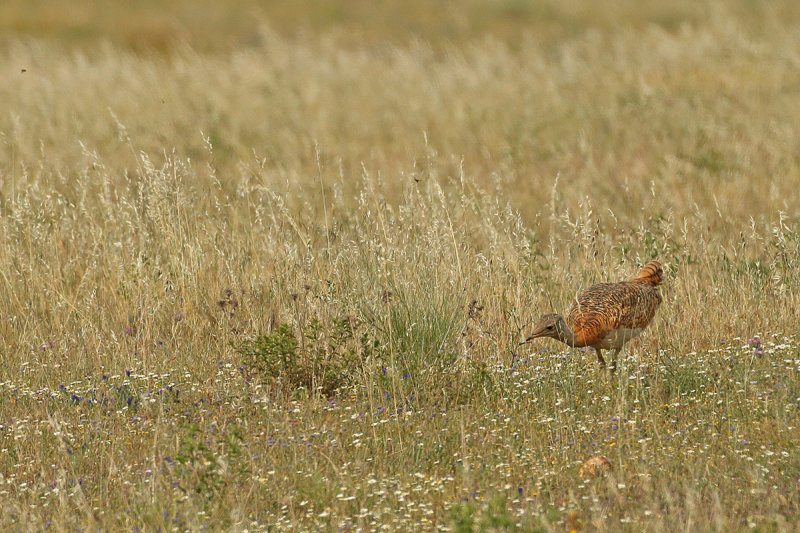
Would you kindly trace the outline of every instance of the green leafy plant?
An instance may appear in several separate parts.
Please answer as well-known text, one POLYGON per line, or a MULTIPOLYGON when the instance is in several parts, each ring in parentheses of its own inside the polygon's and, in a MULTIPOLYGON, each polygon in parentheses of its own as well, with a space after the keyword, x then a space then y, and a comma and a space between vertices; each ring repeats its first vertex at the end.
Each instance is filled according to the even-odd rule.
POLYGON ((223 491, 231 482, 241 479, 248 474, 247 468, 242 461, 244 439, 242 430, 235 426, 228 429, 222 439, 215 442, 209 441, 199 424, 194 423, 186 426, 181 433, 181 437, 178 451, 175 456, 175 461, 186 485, 193 487, 196 493, 204 495, 209 499, 223 491))
POLYGON ((349 382, 359 368, 360 360, 359 353, 368 348, 366 337, 357 335, 355 321, 348 319, 336 319, 326 325, 317 320, 311 321, 298 336, 289 325, 284 324, 270 334, 260 335, 254 339, 243 341, 236 349, 254 370, 266 380, 278 382, 289 391, 311 393, 318 391, 324 395, 329 396, 349 382))

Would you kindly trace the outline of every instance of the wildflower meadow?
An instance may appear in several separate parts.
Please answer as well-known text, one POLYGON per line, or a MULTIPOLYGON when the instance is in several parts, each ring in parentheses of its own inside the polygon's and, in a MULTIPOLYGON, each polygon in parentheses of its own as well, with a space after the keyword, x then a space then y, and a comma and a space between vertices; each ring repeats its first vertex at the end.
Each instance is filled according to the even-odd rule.
POLYGON ((0 7, 0 531, 764 531, 796 531, 800 526, 800 8, 795 2, 578 0, 400 2, 280 1, 83 3, 66 10, 60 2, 9 0, 0 7), (623 350, 616 374, 600 368, 591 349, 570 348, 545 338, 522 344, 540 314, 565 311, 580 290, 595 282, 629 280, 651 258, 663 264, 662 305, 649 327, 623 350))

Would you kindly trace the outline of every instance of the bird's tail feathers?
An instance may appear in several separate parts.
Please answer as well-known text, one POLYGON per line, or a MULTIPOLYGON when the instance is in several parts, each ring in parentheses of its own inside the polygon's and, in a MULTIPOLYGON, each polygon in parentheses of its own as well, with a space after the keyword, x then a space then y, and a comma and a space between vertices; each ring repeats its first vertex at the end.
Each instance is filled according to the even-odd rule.
POLYGON ((634 279, 630 280, 634 283, 639 283, 653 286, 657 286, 661 283, 663 275, 662 267, 658 261, 649 261, 642 269, 634 279))

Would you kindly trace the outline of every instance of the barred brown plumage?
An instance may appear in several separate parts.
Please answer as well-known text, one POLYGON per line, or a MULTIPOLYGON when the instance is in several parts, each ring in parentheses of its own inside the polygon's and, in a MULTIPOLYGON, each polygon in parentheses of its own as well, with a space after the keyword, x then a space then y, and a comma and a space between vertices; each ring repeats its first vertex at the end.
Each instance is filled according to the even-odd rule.
POLYGON ((601 366, 605 367, 606 363, 602 355, 602 349, 614 349, 611 365, 611 372, 616 370, 617 355, 627 341, 635 337, 651 322, 662 300, 657 287, 662 281, 663 271, 661 265, 656 261, 649 261, 633 280, 614 283, 598 283, 579 293, 565 318, 553 313, 542 316, 535 327, 533 332, 524 342, 543 337, 551 337, 574 347, 592 346, 595 350, 601 366))

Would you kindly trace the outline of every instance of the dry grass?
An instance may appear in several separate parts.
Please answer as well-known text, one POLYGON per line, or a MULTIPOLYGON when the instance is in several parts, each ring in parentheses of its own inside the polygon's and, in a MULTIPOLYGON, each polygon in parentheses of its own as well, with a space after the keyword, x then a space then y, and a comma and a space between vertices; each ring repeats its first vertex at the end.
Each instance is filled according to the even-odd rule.
MULTIPOLYGON (((408 39, 409 29, 383 35, 378 20, 402 15, 390 3, 319 21, 320 33, 293 35, 301 11, 276 12, 223 46, 187 22, 187 37, 157 53, 131 51, 124 43, 66 46, 60 34, 6 40, 0 51, 0 334, 3 340, 0 445, 0 523, 4 529, 128 529, 471 530, 793 530, 798 527, 800 348, 798 337, 800 225, 800 107, 800 33, 793 4, 747 9, 738 3, 643 5, 633 14, 621 0, 600 15, 575 3, 519 4, 520 14, 473 25, 486 10, 515 7, 508 3, 476 3, 446 12, 463 23, 462 31, 436 37, 435 17, 422 6, 400 12, 424 39, 408 39), (590 354, 543 343, 516 347, 538 313, 565 308, 577 289, 597 280, 628 278, 652 256, 665 264, 664 303, 653 326, 628 349, 617 377, 601 374, 590 354), (611 459, 612 475, 591 481, 577 479, 581 463, 596 453, 611 459), (254 365, 246 342, 261 335, 269 353, 293 359, 286 365, 254 365), (338 393, 323 397, 329 368, 337 368, 338 393)), ((36 19, 11 3, 19 22, 36 19)))

